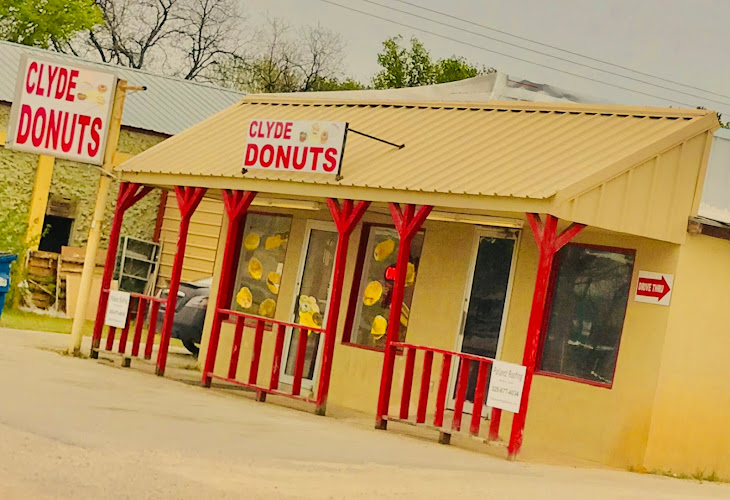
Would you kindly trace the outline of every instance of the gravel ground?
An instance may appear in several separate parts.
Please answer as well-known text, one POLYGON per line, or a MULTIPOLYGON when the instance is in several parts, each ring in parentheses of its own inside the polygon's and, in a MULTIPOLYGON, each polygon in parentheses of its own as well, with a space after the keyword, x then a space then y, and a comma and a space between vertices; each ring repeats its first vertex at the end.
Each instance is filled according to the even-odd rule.
POLYGON ((68 336, 0 329, 0 499, 89 498, 259 499, 398 498, 437 499, 467 495, 485 498, 644 499, 730 498, 730 484, 706 484, 618 471, 509 462, 493 456, 390 432, 378 431, 337 418, 324 418, 271 404, 263 404, 219 390, 209 390, 96 361, 68 358, 51 350, 66 346, 68 336))

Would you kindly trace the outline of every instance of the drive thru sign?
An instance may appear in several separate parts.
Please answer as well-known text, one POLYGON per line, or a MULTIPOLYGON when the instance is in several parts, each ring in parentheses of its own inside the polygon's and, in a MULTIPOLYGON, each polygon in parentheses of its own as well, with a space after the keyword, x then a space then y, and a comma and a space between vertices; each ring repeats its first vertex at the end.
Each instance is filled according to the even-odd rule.
POLYGON ((639 275, 637 283, 635 297, 635 301, 668 306, 670 303, 673 284, 673 275, 643 271, 639 271, 639 275))

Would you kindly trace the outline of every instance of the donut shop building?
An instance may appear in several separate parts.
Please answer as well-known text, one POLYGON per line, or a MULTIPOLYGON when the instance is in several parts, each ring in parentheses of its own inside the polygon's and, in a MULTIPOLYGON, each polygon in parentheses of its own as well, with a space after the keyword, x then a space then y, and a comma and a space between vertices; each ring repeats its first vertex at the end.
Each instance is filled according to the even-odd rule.
MULTIPOLYGON (((438 431, 442 443, 458 432, 506 447, 510 457, 553 453, 614 465, 681 469, 690 458, 666 444, 691 439, 703 466, 730 475, 730 466, 707 425, 730 417, 727 395, 719 404, 712 383, 698 388, 713 401, 700 423, 678 374, 685 370, 709 370, 705 378, 713 380, 721 349, 730 348, 730 336, 713 337, 717 322, 701 312, 706 327, 691 329, 699 268, 730 260, 729 242, 688 232, 688 220, 697 213, 713 132, 719 125, 714 111, 547 103, 384 103, 252 96, 125 162, 116 171, 124 182, 115 220, 152 188, 174 191, 179 233, 167 297, 175 297, 184 259, 195 259, 196 225, 206 222, 195 210, 204 202, 223 213, 199 361, 203 385, 234 384, 249 387, 259 400, 292 397, 310 403, 313 411, 324 415, 328 404, 371 413, 378 429, 417 424, 438 431), (698 340, 692 356, 683 347, 689 328, 698 340)), ((165 371, 164 332, 157 373, 165 371)), ((94 343, 99 348, 105 330, 98 323, 94 343)), ((727 284, 716 292, 719 301, 730 298, 727 284)), ((174 314, 175 303, 168 300, 166 314, 174 314)))

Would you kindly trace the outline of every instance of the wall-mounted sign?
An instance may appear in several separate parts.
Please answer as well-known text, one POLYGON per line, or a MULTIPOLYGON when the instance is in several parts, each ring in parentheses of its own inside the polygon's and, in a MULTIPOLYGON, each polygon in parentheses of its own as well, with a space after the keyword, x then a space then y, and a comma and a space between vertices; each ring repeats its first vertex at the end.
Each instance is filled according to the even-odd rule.
POLYGON ((107 309, 104 322, 105 325, 117 328, 124 328, 126 325, 131 295, 127 292, 112 290, 109 293, 107 309))
POLYGON ((46 155, 99 165, 103 163, 105 145, 116 82, 116 77, 112 74, 81 66, 71 65, 49 58, 27 55, 21 57, 6 143, 7 147, 21 151, 46 155))
POLYGON ((272 171, 291 171, 307 173, 339 174, 344 149, 347 130, 347 122, 274 120, 260 119, 251 119, 246 136, 246 146, 243 164, 243 170, 261 169, 272 171))
POLYGON ((75 218, 77 210, 77 202, 75 199, 67 198, 54 194, 50 194, 48 200, 46 215, 68 218, 75 218))
POLYGON ((670 274, 657 273, 645 271, 639 271, 635 295, 635 301, 668 306, 670 303, 674 276, 670 274))
POLYGON ((487 406, 497 408, 515 413, 518 413, 521 402, 526 372, 525 366, 500 361, 494 361, 490 378, 487 399, 487 406))

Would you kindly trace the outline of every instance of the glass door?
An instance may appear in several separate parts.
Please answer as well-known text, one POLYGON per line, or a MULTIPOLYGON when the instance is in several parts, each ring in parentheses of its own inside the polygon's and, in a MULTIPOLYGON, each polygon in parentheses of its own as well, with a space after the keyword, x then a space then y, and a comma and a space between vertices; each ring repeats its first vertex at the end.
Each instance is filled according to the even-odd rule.
MULTIPOLYGON (((477 355, 498 360, 502 345, 508 299, 511 285, 514 266, 517 232, 513 230, 485 229, 476 231, 474 244, 473 259, 465 296, 462 322, 456 348, 460 352, 477 355)), ((476 387, 478 369, 475 363, 471 363, 469 374, 464 412, 471 413, 476 387)), ((451 377, 451 409, 453 407, 459 363, 453 363, 451 377)), ((482 415, 489 416, 486 411, 482 415)))
MULTIPOLYGON (((292 322, 315 328, 323 328, 326 321, 338 234, 333 223, 318 221, 309 221, 305 238, 305 245, 303 249, 295 295, 292 322)), ((303 374, 302 387, 307 388, 313 387, 314 379, 318 371, 321 349, 323 345, 323 335, 313 332, 308 334, 303 374)), ((300 331, 289 329, 284 349, 282 362, 285 368, 281 376, 282 382, 292 384, 300 331)))

